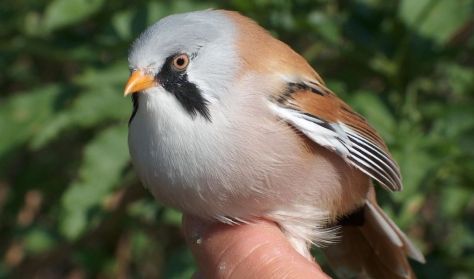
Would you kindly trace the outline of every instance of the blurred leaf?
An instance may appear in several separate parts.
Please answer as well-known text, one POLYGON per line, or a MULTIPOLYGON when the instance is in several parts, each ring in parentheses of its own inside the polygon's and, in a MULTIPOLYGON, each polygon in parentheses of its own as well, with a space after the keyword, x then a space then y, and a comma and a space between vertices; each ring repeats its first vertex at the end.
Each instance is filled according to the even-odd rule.
POLYGON ((369 63, 370 63, 371 68, 372 68, 377 72, 383 73, 385 75, 389 77, 394 77, 397 73, 397 68, 396 61, 394 61, 385 56, 379 54, 373 56, 369 63))
POLYGON ((446 244, 448 250, 451 257, 460 257, 462 260, 462 255, 466 248, 474 249, 474 236, 467 227, 462 224, 454 224, 452 228, 450 228, 449 233, 446 237, 446 241, 445 246, 446 244))
POLYGON ((433 131, 439 134, 444 140, 447 136, 452 139, 456 139, 461 136, 465 135, 469 130, 474 128, 474 120, 473 113, 471 105, 459 105, 449 108, 443 107, 442 110, 443 118, 436 122, 435 126, 433 127, 433 131))
POLYGON ((130 113, 130 101, 122 96, 121 92, 113 88, 103 87, 105 88, 82 92, 74 103, 71 108, 59 114, 39 132, 32 139, 31 145, 35 150, 52 141, 63 129, 70 129, 79 126, 84 128, 97 125, 107 120, 121 120, 125 125, 130 113))
POLYGON ((150 247, 150 240, 143 232, 139 231, 134 231, 132 234, 131 241, 132 245, 132 255, 137 258, 144 254, 146 250, 150 247))
POLYGON ((423 0, 415 1, 405 0, 400 1, 399 12, 401 19, 408 25, 413 25, 420 22, 420 18, 424 15, 422 14, 427 12, 426 10, 430 8, 430 6, 434 5, 436 1, 430 0, 423 0))
POLYGON ((474 68, 455 64, 444 64, 444 62, 441 66, 447 76, 449 84, 452 88, 454 94, 462 96, 465 95, 472 95, 474 91, 474 68))
POLYGON ((32 140, 31 145, 33 149, 37 149, 45 145, 59 135, 61 131, 67 128, 88 127, 100 124, 105 121, 118 120, 125 124, 131 112, 130 100, 122 96, 122 84, 127 80, 127 67, 125 63, 119 63, 100 70, 89 70, 80 75, 76 79, 76 83, 86 88, 83 92, 79 93, 73 103, 68 109, 56 114, 55 118, 45 125, 45 127, 36 133, 32 140))
POLYGON ((321 11, 314 11, 309 14, 308 19, 309 23, 314 26, 317 32, 325 39, 331 43, 334 44, 340 43, 342 39, 342 36, 340 28, 332 18, 330 18, 321 11))
POLYGON ((25 249, 29 252, 35 254, 40 253, 49 249, 53 246, 55 242, 51 234, 44 230, 37 228, 38 229, 33 229, 29 231, 25 237, 25 243, 24 241, 25 249))
MULTIPOLYGON (((423 204, 426 200, 424 196, 420 193, 409 195, 405 195, 404 201, 401 212, 398 216, 397 220, 397 224, 402 228, 409 227, 413 222, 417 220, 423 204)), ((413 193, 415 191, 409 191, 413 193)))
POLYGON ((164 278, 176 279, 185 278, 192 278, 192 275, 197 271, 194 265, 194 261, 190 252, 188 249, 181 248, 172 254, 167 265, 168 267, 165 272, 164 278))
POLYGON ((123 11, 114 15, 112 19, 112 23, 114 28, 122 40, 126 40, 131 39, 132 35, 132 29, 133 11, 127 10, 128 11, 123 11))
POLYGON ((76 182, 71 185, 63 195, 61 204, 62 212, 60 222, 60 230, 63 235, 70 239, 77 238, 86 228, 88 224, 88 215, 94 207, 98 207, 103 200, 119 181, 121 172, 128 162, 129 156, 126 142, 127 128, 125 124, 118 126, 113 126, 102 131, 87 145, 84 151, 84 158, 79 171, 79 176, 76 182))
POLYGON ((47 123, 53 119, 60 100, 63 95, 63 87, 56 85, 48 85, 40 88, 25 92, 19 92, 14 96, 2 101, 0 108, 0 118, 9 121, 0 121, 0 130, 2 135, 0 138, 0 154, 4 154, 8 150, 27 141, 29 137, 42 130, 47 123))
MULTIPOLYGON (((81 86, 88 88, 93 88, 100 93, 100 89, 104 87, 118 86, 122 89, 126 82, 129 74, 127 62, 123 60, 116 63, 112 64, 105 68, 100 69, 96 68, 88 68, 82 73, 76 76, 75 83, 81 86)), ((117 93, 122 97, 123 90, 117 93)), ((125 55, 123 58, 125 59, 125 55)))
POLYGON ((138 278, 168 278, 162 276, 164 272, 164 268, 163 266, 165 258, 163 258, 163 246, 167 244, 167 240, 151 235, 151 236, 144 233, 143 230, 133 230, 131 236, 131 240, 132 256, 138 269, 138 278))
POLYGON ((162 217, 164 223, 173 225, 180 226, 181 225, 182 213, 174 209, 168 208, 164 211, 164 215, 162 217))
POLYGON ((48 6, 45 12, 44 17, 44 26, 45 30, 49 32, 59 28, 77 23, 96 12, 100 9, 104 2, 104 0, 53 0, 48 6))
POLYGON ((443 199, 442 208, 442 213, 446 215, 449 218, 453 218, 457 217, 465 211, 463 209, 467 206, 468 202, 473 198, 471 194, 472 194, 472 190, 470 191, 462 187, 458 186, 454 187, 444 188, 442 192, 443 199))
POLYGON ((455 1, 449 0, 420 0, 416 1, 408 0, 403 0, 401 3, 399 12, 401 18, 404 22, 408 26, 419 32, 420 34, 432 39, 441 44, 443 44, 454 35, 457 30, 471 18, 474 11, 474 2, 471 0, 459 0, 455 1))
POLYGON ((158 212, 161 207, 154 199, 150 200, 146 199, 148 200, 140 200, 133 203, 128 207, 128 212, 132 217, 143 220, 143 221, 151 223, 157 219, 158 212))
POLYGON ((401 129, 399 137, 404 140, 403 144, 394 153, 394 155, 397 159, 400 167, 403 180, 404 190, 396 196, 400 199, 401 198, 406 199, 407 197, 412 196, 415 192, 419 191, 419 187, 425 189, 426 185, 424 185, 423 180, 428 174, 431 169, 437 164, 440 164, 431 155, 426 148, 424 143, 424 139, 421 135, 401 129))

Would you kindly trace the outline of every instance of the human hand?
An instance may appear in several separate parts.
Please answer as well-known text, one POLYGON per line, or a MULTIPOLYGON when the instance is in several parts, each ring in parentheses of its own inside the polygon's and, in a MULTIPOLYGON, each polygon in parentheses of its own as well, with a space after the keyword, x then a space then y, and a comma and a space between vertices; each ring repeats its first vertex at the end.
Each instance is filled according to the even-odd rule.
POLYGON ((261 220, 251 224, 245 224, 232 226, 220 223, 209 223, 188 215, 183 217, 183 225, 185 236, 198 265, 199 272, 193 277, 210 279, 215 278, 254 278, 258 279, 267 278, 329 278, 321 269, 316 262, 308 260, 295 251, 277 225, 269 221, 261 220))

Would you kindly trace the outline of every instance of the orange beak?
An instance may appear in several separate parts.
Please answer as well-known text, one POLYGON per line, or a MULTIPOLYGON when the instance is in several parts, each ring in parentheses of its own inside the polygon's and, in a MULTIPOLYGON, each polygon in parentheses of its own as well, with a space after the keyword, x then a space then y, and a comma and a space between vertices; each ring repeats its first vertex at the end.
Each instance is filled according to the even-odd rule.
POLYGON ((139 70, 133 72, 129 78, 125 87, 124 93, 124 97, 130 94, 137 93, 144 90, 152 87, 156 85, 156 82, 153 76, 145 74, 143 71, 139 70))

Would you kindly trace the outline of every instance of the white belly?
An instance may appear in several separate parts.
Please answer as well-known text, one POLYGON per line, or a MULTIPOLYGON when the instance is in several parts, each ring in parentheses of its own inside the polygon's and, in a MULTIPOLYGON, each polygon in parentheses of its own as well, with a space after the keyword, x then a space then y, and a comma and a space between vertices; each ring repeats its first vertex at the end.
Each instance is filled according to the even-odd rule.
MULTIPOLYGON (((244 114, 235 103, 236 111, 224 110, 216 111, 211 103, 210 110, 212 123, 198 115, 193 119, 183 110, 175 98, 169 93, 157 90, 141 95, 139 108, 130 126, 129 137, 129 146, 134 166, 141 180, 159 201, 183 211, 205 218, 215 218, 232 217, 238 219, 248 219, 253 217, 270 215, 274 212, 298 211, 303 207, 308 211, 326 212, 342 201, 343 185, 346 181, 337 156, 318 156, 307 151, 294 131, 285 124, 279 122, 267 111, 260 109, 258 104, 248 104, 244 114)), ((354 201, 361 200, 356 194, 354 201)), ((255 102, 261 101, 263 105, 264 100, 251 100, 255 102)))

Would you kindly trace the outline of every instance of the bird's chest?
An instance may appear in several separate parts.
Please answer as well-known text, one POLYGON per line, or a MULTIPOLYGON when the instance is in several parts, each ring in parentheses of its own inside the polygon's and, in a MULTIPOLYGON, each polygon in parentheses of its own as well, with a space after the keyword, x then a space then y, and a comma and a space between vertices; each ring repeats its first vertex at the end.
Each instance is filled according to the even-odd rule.
POLYGON ((210 148, 220 145, 211 135, 210 127, 205 123, 196 124, 192 122, 205 122, 200 119, 194 119, 182 112, 180 107, 175 106, 174 102, 168 101, 166 97, 161 99, 163 103, 159 104, 161 109, 155 112, 152 101, 145 102, 141 101, 138 110, 129 127, 129 147, 134 165, 145 185, 153 190, 156 184, 161 184, 159 188, 164 188, 169 185, 184 187, 190 187, 191 181, 198 182, 201 169, 211 160, 217 159, 212 155, 216 152, 210 148))
POLYGON ((141 180, 157 199, 164 203, 188 212, 191 211, 199 215, 216 215, 227 214, 226 209, 234 215, 247 215, 241 204, 249 204, 248 212, 260 211, 258 203, 253 202, 259 199, 256 188, 260 187, 265 178, 265 168, 271 168, 271 164, 261 162, 265 156, 256 152, 252 151, 252 142, 248 140, 245 134, 237 131, 235 121, 231 121, 214 113, 210 121, 198 115, 193 118, 187 114, 174 101, 164 97, 159 100, 160 110, 155 109, 155 100, 141 101, 137 112, 130 125, 129 134, 129 147, 134 166, 141 180), (252 204, 246 203, 246 199, 252 200, 252 204))

